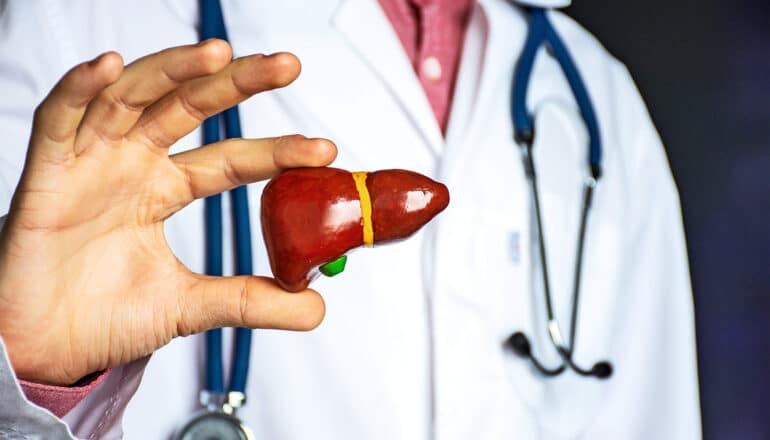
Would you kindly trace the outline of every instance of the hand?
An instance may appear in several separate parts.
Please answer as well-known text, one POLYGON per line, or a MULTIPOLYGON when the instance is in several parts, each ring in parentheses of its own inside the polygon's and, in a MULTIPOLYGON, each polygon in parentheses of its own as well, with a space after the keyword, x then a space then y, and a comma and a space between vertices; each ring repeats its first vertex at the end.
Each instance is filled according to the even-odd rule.
POLYGON ((299 62, 292 54, 254 55, 231 61, 231 49, 225 41, 210 40, 198 45, 172 48, 143 58, 125 67, 118 53, 106 53, 90 62, 76 66, 61 79, 35 113, 27 161, 0 239, 0 331, 17 375, 23 379, 48 384, 72 384, 84 376, 146 356, 176 337, 222 326, 307 330, 318 326, 325 312, 322 297, 310 289, 295 295, 282 291, 272 279, 252 276, 212 277, 191 272, 171 253, 164 236, 163 221, 194 200, 272 176, 282 168, 327 165, 335 158, 336 149, 330 141, 293 136, 254 140, 240 139, 228 140, 170 156, 167 149, 210 117, 260 92, 288 85, 299 75, 299 62))

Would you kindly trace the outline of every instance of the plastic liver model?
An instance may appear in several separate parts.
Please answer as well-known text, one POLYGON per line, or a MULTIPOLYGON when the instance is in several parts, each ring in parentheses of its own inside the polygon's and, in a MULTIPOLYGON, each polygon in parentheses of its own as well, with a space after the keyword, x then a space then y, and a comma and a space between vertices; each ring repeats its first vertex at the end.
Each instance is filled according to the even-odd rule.
POLYGON ((345 254, 352 249, 407 238, 428 222, 448 205, 449 193, 444 185, 415 172, 403 170, 386 170, 354 173, 336 168, 298 168, 285 171, 273 178, 265 188, 262 197, 261 219, 263 234, 274 277, 284 289, 295 292, 305 289, 318 274, 335 275, 343 270, 347 258, 345 254))

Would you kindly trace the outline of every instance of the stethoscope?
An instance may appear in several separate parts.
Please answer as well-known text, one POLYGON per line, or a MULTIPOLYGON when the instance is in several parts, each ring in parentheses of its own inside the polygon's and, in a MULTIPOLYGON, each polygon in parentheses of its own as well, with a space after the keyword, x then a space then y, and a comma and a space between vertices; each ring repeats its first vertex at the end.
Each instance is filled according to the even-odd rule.
MULTIPOLYGON (((528 8, 530 22, 527 40, 514 72, 511 102, 515 141, 521 146, 523 162, 535 209, 549 336, 552 343, 562 359, 562 364, 555 368, 547 368, 534 357, 528 338, 521 332, 515 332, 506 343, 518 354, 529 358, 537 369, 547 377, 557 376, 569 368, 581 375, 608 378, 612 372, 611 363, 604 361, 598 362, 589 370, 582 369, 573 362, 582 259, 587 219, 595 186, 601 175, 601 141, 595 112, 579 72, 566 47, 550 23, 544 9, 528 8), (563 71, 571 88, 590 136, 588 162, 590 173, 584 187, 576 260, 569 345, 565 343, 559 323, 554 314, 550 289, 536 175, 532 155, 534 132, 533 120, 526 108, 526 96, 536 55, 542 44, 547 44, 563 71)), ((235 332, 235 347, 228 387, 225 391, 222 361, 222 329, 206 331, 206 388, 202 391, 200 400, 205 409, 195 415, 175 434, 178 440, 193 440, 209 438, 251 440, 254 434, 236 416, 236 412, 246 401, 245 389, 247 381, 251 340, 251 330, 239 327, 235 332)), ((230 191, 236 250, 236 275, 252 275, 252 258, 250 220, 246 185, 230 191)), ((222 195, 215 195, 205 199, 206 239, 206 273, 215 276, 223 275, 222 195)), ((241 130, 238 106, 203 121, 204 145, 221 140, 220 126, 224 126, 225 138, 241 138, 241 130)), ((228 40, 220 0, 200 0, 200 39, 217 38, 228 40)))
POLYGON ((506 342, 518 355, 529 358, 538 371, 547 377, 555 377, 564 372, 568 367, 580 375, 606 379, 612 375, 612 365, 606 361, 599 361, 589 369, 580 368, 572 359, 575 348, 575 340, 584 244, 588 214, 596 185, 601 176, 602 149, 599 128, 595 112, 586 88, 578 69, 565 45, 549 21, 545 10, 540 8, 529 8, 529 32, 521 55, 515 68, 511 96, 511 108, 515 142, 521 147, 523 163, 535 211, 539 255, 546 308, 548 336, 563 362, 558 367, 548 368, 533 355, 529 339, 522 331, 513 333, 506 342), (588 166, 589 170, 584 186, 574 277, 569 344, 566 343, 559 323, 554 313, 549 278, 537 179, 532 154, 534 135, 534 122, 526 107, 526 96, 536 55, 542 45, 546 45, 559 64, 569 84, 589 134, 588 166))
MULTIPOLYGON (((214 438, 224 440, 252 440, 254 436, 249 428, 236 416, 236 412, 246 401, 245 391, 248 373, 251 342, 251 329, 238 327, 235 331, 233 358, 227 390, 225 386, 222 356, 222 328, 206 331, 205 388, 200 394, 200 402, 204 409, 195 415, 177 431, 175 438, 179 440, 205 440, 214 438)), ((236 275, 253 275, 250 221, 247 187, 241 186, 230 191, 236 258, 236 275)), ((205 217, 206 275, 223 276, 223 238, 222 195, 206 197, 204 204, 205 217)), ((222 126, 226 138, 242 138, 238 105, 207 119, 203 123, 203 145, 220 141, 222 126)), ((200 41, 211 38, 228 39, 220 2, 219 0, 200 0, 200 41)))

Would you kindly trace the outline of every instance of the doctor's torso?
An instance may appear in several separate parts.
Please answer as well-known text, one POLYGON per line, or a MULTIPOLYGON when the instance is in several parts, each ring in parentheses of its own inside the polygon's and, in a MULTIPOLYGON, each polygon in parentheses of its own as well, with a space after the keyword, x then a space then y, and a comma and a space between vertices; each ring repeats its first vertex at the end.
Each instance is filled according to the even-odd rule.
MULTIPOLYGON (((447 184, 452 198, 449 207, 420 233, 401 243, 351 254, 344 274, 314 283, 328 304, 324 324, 308 333, 257 330, 253 335, 247 405, 237 414, 263 439, 572 439, 591 429, 612 395, 613 381, 587 380, 571 373, 546 381, 528 363, 505 349, 504 342, 514 330, 529 333, 538 356, 552 366, 559 360, 548 341, 533 242, 532 215, 518 148, 513 141, 509 110, 510 76, 527 32, 526 18, 521 9, 502 0, 484 1, 472 8, 446 133, 444 137, 395 33, 375 0, 254 2, 224 0, 224 16, 235 55, 293 51, 303 63, 301 78, 284 90, 262 94, 240 105, 243 137, 263 137, 294 133, 331 138, 340 150, 334 166, 351 170, 402 168, 417 171, 447 184)), ((576 359, 586 365, 609 356, 618 363, 621 382, 625 360, 616 331, 632 306, 617 295, 626 287, 624 231, 637 202, 624 197, 633 169, 634 155, 620 131, 635 124, 632 116, 625 119, 615 88, 622 69, 589 35, 561 15, 553 18, 582 69, 598 112, 606 146, 605 176, 597 192, 585 266, 576 359)), ((556 314, 564 323, 569 322, 574 255, 587 135, 558 64, 542 55, 536 63, 527 101, 536 113, 536 159, 540 173, 556 314)), ((107 49, 118 50, 128 61, 163 48, 197 41, 197 2, 165 1, 49 3, 53 35, 62 34, 57 63, 50 63, 47 88, 67 67, 107 49)), ((126 409, 123 429, 129 439, 166 438, 196 410, 203 374, 203 338, 199 335, 176 340, 153 355, 137 393, 126 409)), ((204 269, 204 214, 201 200, 166 221, 167 238, 176 255, 195 272, 204 269)), ((229 204, 225 196, 225 272, 233 269, 229 204)), ((249 186, 252 231, 259 231, 260 184, 249 186)), ((261 236, 254 234, 255 272, 270 274, 261 236)), ((172 148, 176 151, 201 145, 198 130, 172 148)))

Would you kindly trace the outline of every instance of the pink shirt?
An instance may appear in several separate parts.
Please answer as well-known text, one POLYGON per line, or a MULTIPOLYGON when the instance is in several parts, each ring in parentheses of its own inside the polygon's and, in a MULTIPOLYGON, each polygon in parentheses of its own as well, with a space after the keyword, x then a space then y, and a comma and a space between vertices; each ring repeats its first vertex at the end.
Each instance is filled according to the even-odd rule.
MULTIPOLYGON (((473 0, 378 0, 382 8, 402 43, 409 59, 410 59, 442 132, 446 130, 453 91, 462 49, 462 44, 473 0)), ((60 418, 65 415, 103 382, 110 372, 106 371, 83 386, 63 387, 43 385, 20 380, 21 388, 30 401, 47 409, 60 418)))
POLYGON ((380 5, 397 33, 418 77, 438 123, 443 131, 446 130, 456 76, 462 49, 465 32, 470 14, 472 4, 472 0, 379 0, 380 5))

